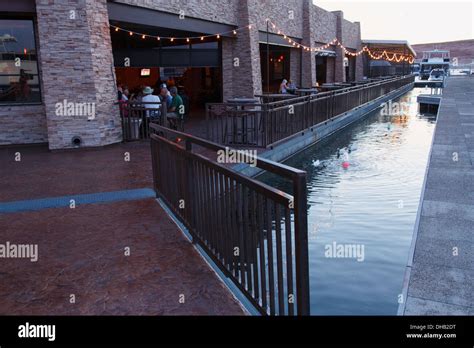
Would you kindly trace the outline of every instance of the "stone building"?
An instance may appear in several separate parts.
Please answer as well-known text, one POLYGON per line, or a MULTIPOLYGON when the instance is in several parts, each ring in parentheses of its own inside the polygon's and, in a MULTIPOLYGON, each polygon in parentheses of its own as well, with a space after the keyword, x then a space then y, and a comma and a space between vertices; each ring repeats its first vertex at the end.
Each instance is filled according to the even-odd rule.
POLYGON ((276 92, 282 79, 290 79, 300 87, 313 87, 319 83, 348 81, 362 78, 363 70, 362 57, 347 57, 341 47, 332 45, 316 51, 310 49, 323 46, 336 38, 350 51, 355 52, 361 49, 360 24, 347 21, 341 12, 328 12, 314 5, 310 0, 98 0, 17 0, 0 2, 0 145, 48 143, 50 149, 70 148, 78 145, 88 147, 103 146, 121 141, 122 133, 120 117, 117 105, 117 84, 127 85, 132 92, 145 85, 157 88, 163 81, 185 88, 197 115, 205 102, 221 102, 233 97, 253 97, 264 92, 276 92))

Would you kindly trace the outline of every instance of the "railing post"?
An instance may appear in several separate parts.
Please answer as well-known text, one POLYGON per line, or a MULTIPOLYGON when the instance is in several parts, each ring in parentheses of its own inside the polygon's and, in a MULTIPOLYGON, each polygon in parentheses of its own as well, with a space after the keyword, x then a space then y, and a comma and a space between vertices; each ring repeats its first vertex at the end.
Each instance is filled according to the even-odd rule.
POLYGON ((268 112, 268 106, 265 102, 263 105, 262 112, 263 121, 262 119, 263 132, 261 133, 263 138, 262 141, 263 148, 268 146, 268 121, 269 117, 268 112))
POLYGON ((161 126, 166 126, 167 116, 167 102, 165 99, 162 103, 161 108, 162 106, 162 117, 160 119, 161 126))
MULTIPOLYGON (((190 199, 192 203, 191 209, 189 209, 189 202, 185 202, 185 207, 188 207, 187 211, 190 212, 191 218, 191 224, 194 228, 196 225, 196 215, 197 208, 195 202, 195 189, 194 191, 195 186, 193 180, 195 177, 193 167, 193 162, 190 160, 185 161, 187 175, 186 186, 187 184, 186 191, 186 197, 190 199)), ((192 153, 192 143, 189 139, 185 139, 185 148, 187 152, 192 153)), ((195 236, 195 231, 191 228, 189 229, 192 239, 192 243, 195 244, 198 242, 195 236)))
POLYGON ((124 115, 124 109, 126 104, 123 103, 119 101, 118 104, 121 119, 122 129, 122 138, 125 143, 127 141, 127 137, 126 126, 124 115))
POLYGON ((310 314, 309 274, 308 247, 307 203, 306 173, 296 175, 293 180, 294 205, 295 227, 295 252, 296 282, 297 315, 306 316, 310 314))
POLYGON ((205 110, 206 124, 206 138, 207 140, 211 140, 210 135, 210 121, 209 110, 209 106, 206 102, 205 106, 205 110))

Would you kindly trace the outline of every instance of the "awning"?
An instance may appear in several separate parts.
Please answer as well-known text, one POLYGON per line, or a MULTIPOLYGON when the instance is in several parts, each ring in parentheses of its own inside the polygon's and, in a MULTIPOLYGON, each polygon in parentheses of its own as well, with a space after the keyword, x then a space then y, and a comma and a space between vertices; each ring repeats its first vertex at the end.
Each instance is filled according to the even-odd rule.
POLYGON ((316 56, 319 57, 336 57, 336 52, 328 50, 320 50, 316 52, 316 56))
POLYGON ((109 20, 113 21, 143 25, 153 27, 159 27, 196 33, 210 34, 225 33, 230 33, 228 34, 220 34, 223 36, 233 36, 230 32, 237 28, 231 25, 213 22, 195 18, 186 17, 186 20, 176 20, 177 16, 175 14, 163 12, 141 7, 112 2, 107 2, 108 10, 109 20))
MULTIPOLYGON (((280 35, 276 34, 270 33, 268 35, 268 43, 272 45, 275 45, 289 47, 295 47, 291 44, 280 35)), ((260 31, 259 34, 259 42, 265 44, 267 43, 267 32, 264 32, 260 31)), ((301 39, 299 39, 291 37, 292 40, 297 43, 301 43, 301 39)))
POLYGON ((362 45, 366 45, 372 51, 376 53, 380 53, 384 51, 384 50, 392 53, 403 54, 410 54, 416 57, 416 53, 408 42, 404 40, 362 40, 362 45))

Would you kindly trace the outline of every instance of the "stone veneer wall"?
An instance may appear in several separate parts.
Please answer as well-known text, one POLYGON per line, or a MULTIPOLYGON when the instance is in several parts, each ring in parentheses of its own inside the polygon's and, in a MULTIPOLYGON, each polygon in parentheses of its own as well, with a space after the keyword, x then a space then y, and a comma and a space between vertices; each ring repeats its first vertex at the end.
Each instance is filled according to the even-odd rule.
POLYGON ((290 76, 289 78, 299 87, 301 83, 300 79, 301 67, 301 55, 302 53, 300 49, 295 48, 291 48, 290 51, 290 76))
POLYGON ((55 0, 37 0, 36 4, 39 38, 39 47, 41 54, 43 73, 43 99, 47 119, 49 148, 55 149, 72 147, 72 138, 78 135, 82 140, 82 147, 100 146, 121 141, 121 127, 118 109, 114 104, 116 98, 111 41, 110 36, 106 0, 79 0, 74 2, 55 0), (95 119, 89 121, 87 115, 64 116, 56 114, 56 104, 65 101, 75 103, 94 103, 96 108, 95 119), (75 11, 76 19, 70 19, 70 11, 75 11))
MULTIPOLYGON (((223 102, 233 97, 238 94, 238 91, 234 91, 234 70, 237 77, 239 70, 234 65, 235 54, 234 47, 234 38, 223 38, 222 43, 222 71, 223 79, 222 77, 223 89, 223 102)), ((235 87, 238 88, 238 86, 235 87)))
POLYGON ((251 98, 262 93, 262 79, 260 59, 259 33, 256 27, 257 19, 257 14, 254 10, 253 4, 259 0, 241 0, 238 15, 238 22, 240 27, 249 26, 253 27, 249 30, 244 30, 239 33, 238 38, 233 41, 234 53, 234 57, 238 57, 241 65, 234 70, 233 89, 235 97, 247 97, 251 98))
POLYGON ((47 132, 46 119, 43 105, 20 105, 18 106, 0 106, 0 145, 27 144, 44 143, 48 141, 47 132))
POLYGON ((313 4, 312 9, 313 14, 311 22, 311 28, 314 33, 316 42, 325 43, 329 42, 336 38, 337 32, 337 16, 333 13, 325 10, 313 4))
POLYGON ((115 79, 115 74, 108 16, 106 0, 87 0, 88 21, 90 37, 90 42, 92 50, 92 67, 94 75, 95 90, 97 107, 99 133, 101 137, 101 145, 106 145, 122 141, 122 133, 121 120, 118 108, 115 104, 117 96, 115 79))
MULTIPOLYGON (((305 14, 304 11, 304 5, 310 0, 279 0, 275 1, 263 0, 252 0, 250 6, 249 10, 253 17, 254 22, 260 31, 266 31, 266 19, 268 18, 289 36, 297 38, 303 38, 304 34, 303 27, 304 29, 303 21, 301 20, 305 14)), ((270 32, 277 34, 277 29, 273 29, 270 25, 270 32)))
MULTIPOLYGON (((359 21, 353 23, 344 19, 343 18, 342 23, 342 34, 343 42, 345 46, 354 50, 358 51, 362 49, 361 34, 361 29, 359 21)), ((356 59, 355 72, 355 76, 356 80, 362 79, 364 75, 363 68, 364 70, 363 63, 363 57, 359 55, 356 59)))
POLYGON ((335 60, 337 60, 333 57, 329 57, 327 60, 326 82, 329 83, 337 82, 335 80, 335 60))
POLYGON ((361 44, 360 29, 360 24, 357 22, 353 23, 343 18, 342 17, 341 26, 341 31, 344 45, 348 48, 358 50, 361 44))
MULTIPOLYGON (((335 63, 335 69, 334 78, 335 82, 346 82, 346 72, 344 66, 344 62, 345 54, 342 48, 338 46, 334 46, 334 51, 336 52, 335 63)), ((336 21, 337 25, 336 36, 338 40, 344 44, 343 38, 342 25, 343 20, 344 20, 342 11, 334 11, 333 13, 337 16, 336 21)))
POLYGON ((206 0, 115 0, 114 2, 126 4, 134 6, 143 7, 160 11, 178 14, 180 11, 184 11, 185 16, 193 17, 210 21, 234 25, 238 25, 238 16, 240 0, 216 0, 212 1, 206 0))
MULTIPOLYGON (((302 68, 303 66, 301 88, 310 88, 316 85, 316 65, 315 52, 301 50, 302 58, 302 68)), ((315 32, 312 28, 313 18, 315 14, 312 10, 312 3, 309 1, 304 1, 303 4, 303 33, 304 31, 302 43, 303 45, 311 48, 315 47, 316 36, 315 32)))

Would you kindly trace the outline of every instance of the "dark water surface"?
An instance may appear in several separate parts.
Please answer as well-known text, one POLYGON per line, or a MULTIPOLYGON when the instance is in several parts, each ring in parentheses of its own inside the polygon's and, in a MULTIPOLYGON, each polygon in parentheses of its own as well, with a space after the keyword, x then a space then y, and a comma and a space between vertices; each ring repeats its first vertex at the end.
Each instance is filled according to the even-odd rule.
MULTIPOLYGON (((336 134, 293 157, 284 163, 308 172, 308 207, 311 302, 311 315, 395 315, 398 307, 398 295, 400 294, 428 158, 435 126, 434 119, 418 115, 416 97, 422 90, 415 89, 396 101, 407 103, 401 115, 385 115, 384 110, 378 110, 365 119, 336 134), (354 245, 364 252, 358 261, 345 254, 345 258, 331 258, 326 256, 327 246, 332 246, 337 245, 354 245), (344 156, 344 149, 348 149, 352 149, 350 154, 344 156), (342 168, 345 160, 349 163, 348 169, 342 168), (315 166, 314 161, 319 161, 321 165, 315 166)), ((264 175, 259 178, 290 193, 290 186, 270 175, 264 175)))

